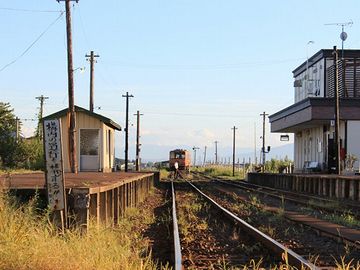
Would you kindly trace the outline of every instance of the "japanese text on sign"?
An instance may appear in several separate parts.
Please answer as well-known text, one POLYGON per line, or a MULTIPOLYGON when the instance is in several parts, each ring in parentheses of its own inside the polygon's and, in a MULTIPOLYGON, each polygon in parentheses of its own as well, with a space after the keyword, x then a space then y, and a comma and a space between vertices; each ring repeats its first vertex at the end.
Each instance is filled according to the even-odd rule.
POLYGON ((44 147, 46 163, 46 179, 48 198, 48 203, 51 210, 61 210, 65 208, 64 189, 64 179, 62 158, 61 135, 60 123, 59 120, 44 120, 43 124, 44 136, 44 147))

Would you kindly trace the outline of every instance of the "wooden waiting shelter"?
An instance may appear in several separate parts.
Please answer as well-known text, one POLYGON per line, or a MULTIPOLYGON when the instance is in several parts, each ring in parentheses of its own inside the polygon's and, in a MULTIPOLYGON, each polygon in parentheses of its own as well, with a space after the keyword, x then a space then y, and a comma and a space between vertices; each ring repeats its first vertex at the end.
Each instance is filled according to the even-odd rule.
MULTIPOLYGON (((111 172, 114 165, 115 149, 114 136, 115 130, 121 131, 120 125, 111 120, 111 119, 78 106, 75 106, 76 120, 76 130, 75 130, 77 161, 79 171, 92 171, 111 172)), ((68 112, 67 108, 42 118, 43 120, 58 119, 60 120, 62 129, 62 146, 63 150, 64 172, 71 172, 69 160, 68 112)))

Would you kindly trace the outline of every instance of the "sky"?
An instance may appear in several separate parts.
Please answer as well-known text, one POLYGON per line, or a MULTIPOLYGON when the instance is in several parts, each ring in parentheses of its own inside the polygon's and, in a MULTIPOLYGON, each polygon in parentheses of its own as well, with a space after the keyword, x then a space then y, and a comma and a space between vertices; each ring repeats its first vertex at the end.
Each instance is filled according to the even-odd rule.
MULTIPOLYGON (((219 141, 218 148, 219 157, 226 158, 231 156, 232 138, 232 127, 236 125, 236 151, 238 157, 254 158, 255 147, 259 153, 261 145, 262 121, 261 112, 272 114, 294 103, 294 96, 292 71, 318 50, 331 48, 335 45, 341 48, 341 27, 327 24, 353 21, 353 26, 344 28, 349 37, 345 42, 345 49, 360 49, 360 0, 250 1, 228 0, 134 0, 130 1, 110 0, 103 2, 92 0, 81 0, 72 4, 75 93, 75 104, 85 108, 89 107, 89 64, 84 56, 92 50, 100 56, 95 65, 95 112, 110 118, 125 127, 125 99, 121 96, 128 92, 134 96, 130 101, 129 155, 132 159, 135 155, 136 119, 134 115, 138 109, 141 113, 141 155, 144 160, 166 160, 171 149, 199 147, 197 157, 201 159, 206 145, 209 160, 214 159, 214 141, 219 141)), ((0 6, 0 52, 0 101, 9 102, 20 119, 35 119, 39 109, 39 102, 35 97, 42 95, 49 97, 45 102, 44 116, 62 109, 68 106, 67 83, 66 32, 64 2, 32 0, 1 1, 0 6)), ((280 134, 270 134, 268 119, 266 125, 266 144, 284 151, 273 151, 279 158, 292 153, 293 136, 288 143, 280 141, 280 134)), ((116 156, 124 157, 124 132, 116 132, 116 156)), ((37 121, 23 120, 22 132, 26 136, 32 136, 37 121)))

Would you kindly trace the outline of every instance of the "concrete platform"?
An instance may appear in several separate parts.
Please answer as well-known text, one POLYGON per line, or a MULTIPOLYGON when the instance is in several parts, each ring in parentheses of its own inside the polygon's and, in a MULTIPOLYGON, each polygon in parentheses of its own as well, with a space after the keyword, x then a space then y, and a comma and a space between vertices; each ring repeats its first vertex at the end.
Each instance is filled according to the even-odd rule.
POLYGON ((323 196, 332 197, 340 199, 348 199, 356 201, 360 201, 360 176, 357 175, 349 176, 325 174, 284 174, 262 173, 249 173, 247 178, 250 183, 288 190, 303 192, 323 196))
MULTIPOLYGON (((77 174, 69 173, 65 173, 65 187, 67 196, 68 212, 75 217, 76 223, 82 226, 87 226, 89 222, 90 218, 95 218, 98 223, 103 222, 112 225, 117 223, 128 207, 136 207, 138 203, 142 202, 155 182, 159 180, 159 172, 131 172, 127 173, 123 172, 101 173, 103 172, 81 172, 77 174)), ((38 192, 45 196, 45 173, 32 173, 30 174, 24 174, 0 175, 0 188, 11 190, 20 195, 25 194, 38 192)))

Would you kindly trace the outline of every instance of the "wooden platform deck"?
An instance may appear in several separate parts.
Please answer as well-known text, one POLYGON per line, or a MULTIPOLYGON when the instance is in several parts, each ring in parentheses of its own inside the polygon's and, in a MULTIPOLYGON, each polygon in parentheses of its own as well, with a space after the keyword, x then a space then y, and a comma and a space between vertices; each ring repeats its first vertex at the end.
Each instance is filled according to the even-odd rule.
MULTIPOLYGON (((95 172, 81 172, 77 174, 69 173, 65 173, 65 185, 67 201, 67 211, 74 216, 77 224, 87 227, 91 216, 99 223, 101 221, 107 224, 117 224, 118 220, 122 217, 127 207, 135 207, 144 200, 151 188, 159 179, 159 172, 113 172, 109 173, 95 172)), ((39 192, 43 197, 45 194, 45 189, 46 185, 44 173, 29 173, 23 174, 0 175, 0 189, 7 189, 13 191, 18 195, 39 192)))
MULTIPOLYGON (((113 172, 109 173, 95 172, 81 172, 77 174, 71 173, 65 173, 65 188, 68 189, 87 189, 90 194, 107 191, 117 187, 144 177, 152 176, 154 173, 142 172, 113 172)), ((27 173, 25 174, 11 174, 10 176, 0 175, 0 187, 2 186, 11 189, 21 190, 22 189, 45 189, 46 184, 45 181, 45 173, 27 173)))

